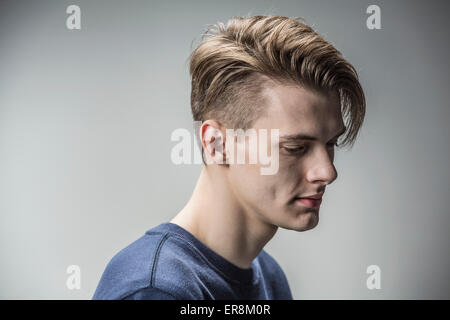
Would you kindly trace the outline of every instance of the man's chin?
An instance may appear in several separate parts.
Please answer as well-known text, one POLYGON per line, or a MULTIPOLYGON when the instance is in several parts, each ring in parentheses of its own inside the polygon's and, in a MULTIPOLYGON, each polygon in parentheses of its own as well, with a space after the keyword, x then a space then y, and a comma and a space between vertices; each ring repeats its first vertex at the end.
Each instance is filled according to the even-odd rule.
POLYGON ((314 228, 318 225, 319 221, 319 213, 317 212, 305 212, 307 213, 303 213, 295 218, 295 219, 291 221, 287 221, 286 225, 280 226, 281 227, 285 229, 301 232, 310 230, 314 228))

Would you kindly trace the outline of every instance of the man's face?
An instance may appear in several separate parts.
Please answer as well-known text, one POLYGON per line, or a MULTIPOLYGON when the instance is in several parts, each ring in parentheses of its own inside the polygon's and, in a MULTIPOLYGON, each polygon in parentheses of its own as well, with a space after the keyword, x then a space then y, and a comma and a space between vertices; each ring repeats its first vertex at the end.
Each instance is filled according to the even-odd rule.
MULTIPOLYGON (((334 181, 337 177, 337 172, 333 164, 335 144, 344 127, 338 96, 335 92, 325 96, 297 86, 273 83, 263 92, 267 97, 267 108, 265 114, 254 123, 253 127, 257 132, 261 129, 268 129, 268 150, 266 154, 270 154, 270 129, 279 129, 279 141, 278 146, 275 150, 279 151, 279 165, 278 172, 273 175, 261 175, 260 167, 268 167, 259 163, 255 164, 231 164, 227 173, 227 178, 233 191, 240 204, 249 212, 267 223, 288 229, 303 231, 314 228, 319 220, 319 207, 317 201, 299 200, 298 197, 305 197, 324 192, 326 186, 334 181), (311 136, 314 140, 307 139, 299 136, 311 136)), ((248 145, 246 145, 246 154, 248 160, 248 145)))

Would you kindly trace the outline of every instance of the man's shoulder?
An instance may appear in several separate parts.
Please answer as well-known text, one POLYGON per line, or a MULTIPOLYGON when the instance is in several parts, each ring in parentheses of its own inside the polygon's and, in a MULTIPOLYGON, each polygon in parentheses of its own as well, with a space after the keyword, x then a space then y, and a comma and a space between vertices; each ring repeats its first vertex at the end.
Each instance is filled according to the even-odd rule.
POLYGON ((258 256, 258 260, 264 278, 267 283, 271 288, 275 295, 281 299, 292 299, 292 295, 288 281, 286 276, 282 268, 273 256, 269 254, 266 250, 262 250, 258 256))
POLYGON ((258 259, 260 264, 262 268, 275 270, 281 272, 283 272, 280 265, 272 255, 264 249, 263 249, 258 256, 258 259))
POLYGON ((189 281, 190 274, 194 278, 193 268, 201 263, 196 256, 194 247, 192 247, 180 237, 172 232, 156 227, 149 230, 141 237, 117 253, 107 265, 92 299, 124 299, 135 293, 154 289, 173 296, 178 299, 186 299, 195 298, 194 281, 189 281))

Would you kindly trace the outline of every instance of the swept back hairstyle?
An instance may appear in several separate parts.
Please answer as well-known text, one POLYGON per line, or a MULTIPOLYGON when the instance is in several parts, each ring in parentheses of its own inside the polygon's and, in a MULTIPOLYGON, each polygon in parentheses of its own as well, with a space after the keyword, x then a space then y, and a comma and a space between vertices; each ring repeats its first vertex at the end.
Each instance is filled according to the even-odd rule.
POLYGON ((219 22, 206 30, 200 43, 189 56, 189 66, 191 78, 191 107, 194 120, 199 121, 214 119, 228 128, 248 128, 264 113, 264 103, 261 93, 267 78, 283 83, 293 83, 318 92, 326 93, 336 91, 340 100, 342 114, 347 130, 341 138, 341 146, 348 145, 352 146, 363 123, 366 107, 365 96, 355 69, 332 44, 327 41, 306 24, 302 18, 278 16, 251 16, 247 17, 234 17, 225 24, 219 22))

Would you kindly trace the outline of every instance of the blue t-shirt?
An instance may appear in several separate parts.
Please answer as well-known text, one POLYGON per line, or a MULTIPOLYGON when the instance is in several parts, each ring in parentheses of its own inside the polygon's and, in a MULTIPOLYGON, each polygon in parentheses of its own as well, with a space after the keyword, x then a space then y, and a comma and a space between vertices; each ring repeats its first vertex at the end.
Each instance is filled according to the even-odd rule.
POLYGON ((233 264, 212 250, 183 228, 167 221, 146 232, 143 236, 120 251, 111 259, 102 276, 94 295, 92 299, 176 299, 181 300, 196 299, 292 299, 291 291, 284 273, 276 261, 264 250, 253 260, 250 268, 244 269, 233 264))

